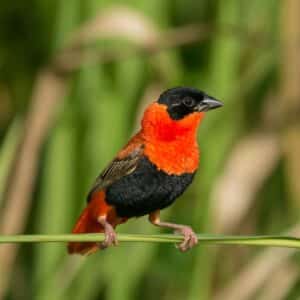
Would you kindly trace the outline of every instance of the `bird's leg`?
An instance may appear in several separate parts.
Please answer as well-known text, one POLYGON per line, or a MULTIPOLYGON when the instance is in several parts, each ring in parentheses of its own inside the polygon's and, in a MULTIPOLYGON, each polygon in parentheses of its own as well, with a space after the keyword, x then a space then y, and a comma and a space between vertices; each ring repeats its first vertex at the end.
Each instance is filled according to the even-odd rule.
POLYGON ((189 226, 178 224, 163 222, 160 221, 160 211, 158 210, 154 212, 150 214, 149 213, 149 218, 150 222, 156 226, 170 228, 174 229, 174 233, 179 233, 183 235, 184 239, 177 247, 178 247, 180 251, 184 252, 190 249, 195 246, 198 242, 198 240, 197 236, 194 232, 190 226, 189 226))
POLYGON ((104 230, 105 237, 104 241, 100 243, 99 247, 101 248, 99 249, 104 249, 110 246, 114 246, 118 245, 117 235, 112 225, 107 221, 106 216, 101 216, 97 219, 100 225, 101 224, 103 226, 104 230))

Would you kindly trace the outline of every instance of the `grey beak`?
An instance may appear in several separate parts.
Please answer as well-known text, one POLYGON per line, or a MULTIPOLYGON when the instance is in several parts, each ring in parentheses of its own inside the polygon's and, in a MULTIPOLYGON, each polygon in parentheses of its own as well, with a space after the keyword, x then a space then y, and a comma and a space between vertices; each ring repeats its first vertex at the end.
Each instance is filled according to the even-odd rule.
POLYGON ((207 97, 203 101, 202 100, 196 108, 196 110, 200 112, 204 112, 221 107, 223 106, 223 104, 222 102, 211 97, 207 97))

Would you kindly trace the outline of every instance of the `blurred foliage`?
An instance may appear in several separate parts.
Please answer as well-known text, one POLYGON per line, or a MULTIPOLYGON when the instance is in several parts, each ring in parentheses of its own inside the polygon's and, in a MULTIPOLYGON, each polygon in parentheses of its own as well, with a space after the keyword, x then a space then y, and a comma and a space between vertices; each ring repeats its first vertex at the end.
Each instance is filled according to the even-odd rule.
MULTIPOLYGON (((161 0, 88 0, 52 1, 31 0, 27 1, 1 1, 0 7, 0 203, 3 207, 5 186, 14 182, 9 173, 22 131, 21 120, 25 119, 30 106, 33 89, 40 70, 50 66, 62 77, 66 76, 68 88, 64 98, 60 99, 55 119, 47 136, 39 161, 39 167, 25 232, 30 233, 68 233, 85 203, 85 197, 90 185, 101 170, 127 140, 136 128, 146 103, 155 99, 162 90, 172 86, 185 85, 198 87, 226 103, 222 110, 207 115, 198 135, 201 148, 201 168, 191 188, 174 206, 163 213, 163 218, 192 225, 197 232, 216 233, 212 196, 216 182, 224 170, 234 147, 252 132, 265 126, 265 110, 280 92, 281 67, 280 62, 280 21, 281 2, 275 0, 255 1, 161 0), (66 60, 54 60, 65 51, 64 58, 78 51, 90 58, 81 62, 81 56, 70 56, 71 71, 60 72, 58 64, 66 60), (133 11, 138 17, 122 10, 111 23, 102 21, 122 6, 133 11), (173 36, 164 34, 191 24, 191 29, 173 36), (117 21, 122 25, 116 29, 112 28, 117 21), (133 32, 134 37, 126 33, 126 28, 133 32), (87 35, 94 30, 92 37, 87 35), (189 40, 189 34, 195 37, 189 40)), ((183 255, 167 244, 128 244, 96 254, 86 259, 67 257, 64 245, 46 245, 22 246, 12 271, 6 299, 36 299, 40 300, 81 299, 131 300, 136 299, 174 299, 205 300, 212 299, 226 284, 235 280, 246 263, 250 263, 257 251, 231 247, 223 253, 212 247, 200 247, 183 255)), ((263 183, 262 188, 255 192, 245 216, 232 228, 232 233, 249 234, 275 234, 283 231, 296 222, 298 213, 294 213, 288 184, 290 174, 286 172, 284 156, 263 183)), ((131 233, 152 233, 157 231, 144 217, 120 226, 117 231, 131 233)), ((300 292, 298 273, 283 299, 296 299, 300 292)), ((267 127, 280 136, 280 130, 272 123, 267 127)), ((259 290, 252 299, 258 299, 259 290)))

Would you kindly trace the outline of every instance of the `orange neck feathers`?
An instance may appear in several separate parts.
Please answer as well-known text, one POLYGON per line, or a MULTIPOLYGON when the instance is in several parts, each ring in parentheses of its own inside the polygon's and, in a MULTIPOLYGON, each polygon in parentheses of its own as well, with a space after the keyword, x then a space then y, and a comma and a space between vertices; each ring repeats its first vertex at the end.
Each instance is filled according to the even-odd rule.
POLYGON ((145 148, 144 152, 151 162, 155 164, 158 168, 171 175, 180 175, 184 173, 192 173, 196 171, 199 161, 199 151, 197 143, 197 129, 204 115, 204 113, 195 112, 180 120, 174 120, 169 116, 166 106, 155 102, 148 107, 144 114, 142 122, 142 135, 145 142, 145 148))

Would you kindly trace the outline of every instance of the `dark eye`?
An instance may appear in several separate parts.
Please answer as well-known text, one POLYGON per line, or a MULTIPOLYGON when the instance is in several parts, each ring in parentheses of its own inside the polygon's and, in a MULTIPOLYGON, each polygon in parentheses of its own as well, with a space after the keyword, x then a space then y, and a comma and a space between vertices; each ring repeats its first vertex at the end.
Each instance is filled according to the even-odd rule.
POLYGON ((186 107, 193 107, 195 104, 195 100, 193 98, 189 97, 185 97, 183 100, 183 102, 186 107))

